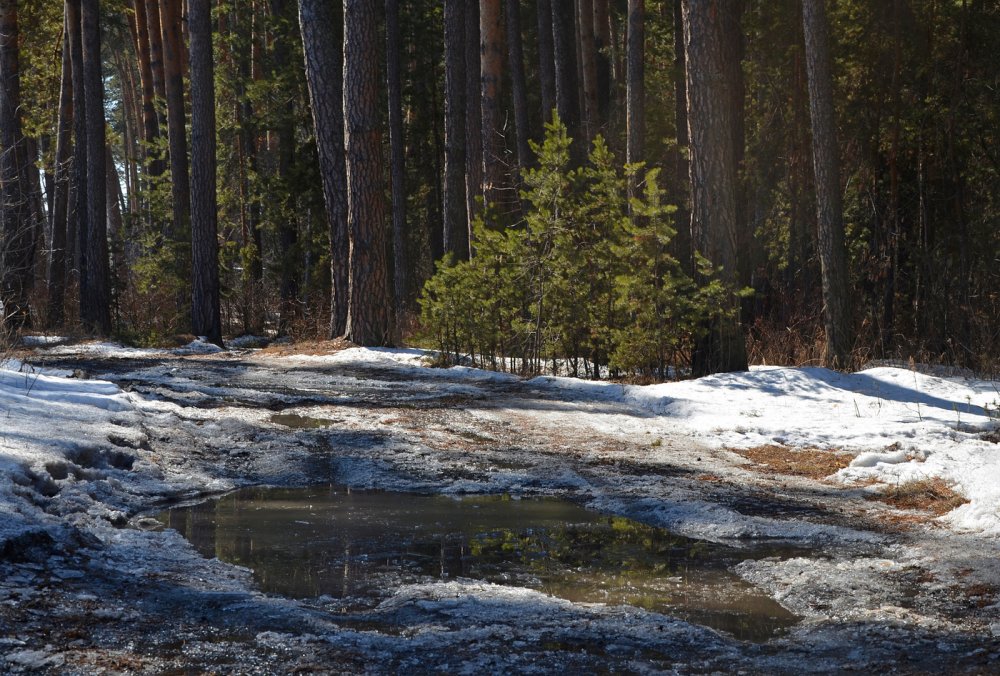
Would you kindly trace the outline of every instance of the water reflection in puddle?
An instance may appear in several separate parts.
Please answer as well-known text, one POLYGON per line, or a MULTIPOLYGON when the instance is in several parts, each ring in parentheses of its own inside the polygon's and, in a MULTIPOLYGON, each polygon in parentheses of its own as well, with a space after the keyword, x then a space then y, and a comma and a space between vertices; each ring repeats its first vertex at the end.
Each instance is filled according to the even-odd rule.
MULTIPOLYGON (((338 488, 313 487, 301 489, 246 489, 203 504, 164 511, 158 519, 185 535, 203 555, 252 568, 263 591, 299 598, 326 596, 359 600, 359 605, 374 605, 401 584, 458 577, 533 588, 571 601, 634 605, 722 630, 744 640, 765 641, 799 619, 727 569, 747 556, 747 552, 678 536, 628 519, 603 515, 560 499, 509 499, 497 496, 454 498, 400 493, 354 491, 338 488)), ((757 551, 755 557, 773 553, 757 551)))

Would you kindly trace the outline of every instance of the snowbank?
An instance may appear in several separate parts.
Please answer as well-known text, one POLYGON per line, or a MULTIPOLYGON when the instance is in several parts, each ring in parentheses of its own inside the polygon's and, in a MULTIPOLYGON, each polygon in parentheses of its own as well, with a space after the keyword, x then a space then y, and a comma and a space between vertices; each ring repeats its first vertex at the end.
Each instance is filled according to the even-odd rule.
POLYGON ((0 524, 0 550, 7 543, 39 529, 49 521, 32 504, 61 491, 63 484, 80 476, 99 481, 112 471, 130 464, 128 455, 117 450, 109 441, 109 436, 129 436, 115 422, 132 415, 133 406, 128 396, 113 384, 105 381, 75 379, 24 369, 17 361, 0 363, 0 524))
POLYGON ((943 518, 958 529, 1000 536, 1000 447, 995 441, 1000 422, 1000 383, 964 377, 937 377, 902 368, 880 367, 847 374, 816 368, 753 367, 749 372, 715 375, 695 380, 647 386, 625 386, 557 378, 537 378, 536 382, 586 396, 618 401, 675 421, 687 433, 709 446, 743 448, 769 444, 844 450, 859 453, 852 465, 835 475, 843 482, 876 481, 893 484, 938 477, 954 485, 970 501, 943 518))

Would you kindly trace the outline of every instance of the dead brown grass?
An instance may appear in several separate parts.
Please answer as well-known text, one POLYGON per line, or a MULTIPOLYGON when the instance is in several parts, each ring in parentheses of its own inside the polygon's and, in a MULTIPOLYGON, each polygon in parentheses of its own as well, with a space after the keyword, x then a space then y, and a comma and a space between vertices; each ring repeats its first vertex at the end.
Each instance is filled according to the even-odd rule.
POLYGON ((874 496, 870 499, 882 501, 897 509, 925 511, 940 516, 969 501, 955 491, 948 483, 939 478, 932 478, 909 482, 890 487, 882 493, 874 496))
POLYGON ((328 355, 357 346, 350 342, 341 338, 330 340, 309 340, 296 342, 273 344, 260 350, 260 354, 271 356, 310 355, 328 355))
POLYGON ((761 466, 753 468, 759 471, 819 479, 824 478, 846 467, 851 462, 851 456, 836 451, 810 448, 798 449, 780 445, 764 445, 748 449, 742 449, 733 451, 761 466))

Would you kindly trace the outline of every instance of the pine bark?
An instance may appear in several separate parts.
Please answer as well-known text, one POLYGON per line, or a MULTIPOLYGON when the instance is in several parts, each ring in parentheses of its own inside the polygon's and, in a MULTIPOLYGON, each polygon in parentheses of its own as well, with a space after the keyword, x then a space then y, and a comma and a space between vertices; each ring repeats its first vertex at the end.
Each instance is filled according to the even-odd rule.
MULTIPOLYGON (((188 155, 182 62, 183 44, 181 40, 181 0, 159 0, 159 16, 162 35, 162 54, 167 113, 171 191, 173 211, 171 227, 165 233, 168 239, 181 240, 187 238, 190 225, 190 183, 188 155)), ((177 261, 178 266, 185 267, 182 261, 177 261)))
POLYGON ((147 170, 154 176, 163 172, 153 147, 159 136, 158 120, 154 101, 155 93, 151 63, 149 27, 146 12, 146 2, 142 0, 134 0, 134 32, 136 47, 136 60, 139 72, 141 92, 142 123, 144 148, 143 155, 146 160, 147 170))
MULTIPOLYGON (((724 15, 737 0, 685 0, 683 10, 690 151, 690 173, 692 189, 692 237, 695 247, 716 267, 722 267, 721 280, 735 286, 738 272, 737 191, 736 151, 733 142, 732 99, 726 85, 730 66, 726 57, 732 53, 725 44, 724 15)), ((693 370, 696 375, 743 370, 747 368, 746 348, 739 321, 739 299, 732 295, 721 309, 732 315, 712 321, 704 338, 697 342, 693 359, 693 370)))
POLYGON ((304 46, 305 66, 320 165, 327 222, 330 232, 331 282, 331 337, 342 337, 346 331, 348 304, 349 241, 347 215, 347 190, 344 139, 345 135, 344 120, 343 73, 339 35, 341 31, 334 4, 328 0, 299 0, 299 22, 304 46))
POLYGON ((19 41, 18 9, 16 0, 3 0, 0 4, 0 76, 2 83, 0 90, 0 145, 3 149, 0 159, 0 219, 2 223, 2 246, 0 250, 0 300, 3 304, 0 327, 4 332, 22 327, 29 322, 28 298, 33 278, 32 256, 34 229, 31 212, 27 164, 29 160, 26 141, 22 129, 20 93, 19 41))
POLYGON ((480 18, 479 3, 473 0, 466 3, 465 18, 466 111, 466 183, 467 231, 468 250, 459 259, 467 259, 471 253, 472 247, 471 227, 480 211, 479 201, 475 198, 482 196, 483 173, 482 103, 480 39, 480 18))
POLYGON ((611 22, 609 0, 593 0, 593 6, 595 45, 597 64, 597 87, 598 102, 601 119, 606 122, 609 120, 611 105, 611 93, 612 71, 610 51, 612 47, 611 32, 611 22))
POLYGON ((389 346, 393 341, 393 317, 386 260, 386 231, 378 99, 379 95, 377 8, 370 0, 344 0, 344 102, 350 255, 349 304, 346 338, 360 346, 389 346))
POLYGON ((215 112, 214 71, 211 13, 211 0, 189 0, 191 107, 191 153, 192 188, 190 194, 192 261, 192 328, 196 335, 203 336, 217 345, 223 346, 220 313, 220 291, 218 259, 215 112))
POLYGON ((678 179, 674 194, 677 207, 674 220, 677 225, 675 238, 676 248, 681 262, 688 274, 694 274, 694 264, 690 225, 690 182, 682 180, 690 176, 688 157, 689 138, 688 133, 686 80, 682 0, 672 0, 674 60, 673 69, 675 104, 675 137, 677 149, 675 156, 675 175, 678 179))
MULTIPOLYGON (((150 59, 150 69, 155 97, 162 101, 166 100, 166 92, 164 68, 163 42, 160 15, 160 0, 134 0, 138 3, 144 1, 147 21, 147 32, 149 41, 150 59)), ((165 122, 160 109, 157 113, 161 127, 165 122)))
POLYGON ((626 135, 626 163, 642 162, 645 158, 644 142, 645 138, 645 0, 628 0, 627 32, 626 37, 627 44, 626 135))
POLYGON ((585 133, 588 145, 599 132, 603 124, 600 111, 598 91, 598 77, 596 43, 594 20, 594 9, 592 0, 576 0, 580 39, 580 70, 582 75, 585 133))
POLYGON ((501 0, 480 0, 480 66, 483 166, 482 177, 482 195, 486 205, 500 203, 504 173, 503 158, 503 137, 501 111, 501 91, 504 45, 501 0))
POLYGON ((465 186, 466 166, 466 81, 465 24, 466 0, 445 0, 444 10, 445 88, 444 112, 445 134, 445 155, 443 205, 443 250, 460 260, 468 257, 468 217, 465 186))
POLYGON ((518 165, 522 173, 531 163, 531 155, 529 141, 531 134, 528 110, 528 97, 527 84, 524 66, 523 43, 521 29, 520 0, 505 0, 508 57, 514 114, 516 137, 516 145, 518 165))
POLYGON ((51 327, 61 327, 65 320, 65 290, 66 284, 68 209, 72 146, 73 102, 71 56, 67 21, 64 17, 64 32, 58 122, 56 139, 53 198, 50 222, 51 233, 48 282, 47 324, 51 327))
POLYGON ((580 127, 579 83, 577 73, 575 13, 574 0, 552 0, 552 26, 555 72, 556 98, 556 107, 563 123, 567 128, 569 135, 574 139, 573 150, 574 161, 578 163, 582 162, 584 153, 580 127))
POLYGON ((280 102, 273 114, 274 124, 270 135, 276 155, 276 174, 283 198, 283 212, 278 224, 278 237, 280 264, 279 296, 280 300, 278 330, 283 335, 289 331, 293 319, 298 313, 301 265, 298 243, 298 221, 296 214, 295 197, 291 173, 295 154, 295 95, 288 84, 288 79, 282 71, 288 67, 291 54, 289 28, 294 22, 291 13, 295 6, 288 0, 270 0, 271 16, 275 20, 269 73, 280 89, 280 102))
POLYGON ((838 153, 833 102, 833 86, 828 26, 825 11, 824 0, 803 0, 802 5, 811 120, 818 226, 818 249, 821 265, 826 341, 824 360, 827 365, 836 368, 846 368, 851 351, 850 316, 838 153))
POLYGON ((404 308, 407 287, 405 242, 406 222, 405 149, 402 102, 401 57, 402 53, 399 11, 399 0, 385 0, 386 28, 387 89, 390 144, 390 172, 392 200, 393 306, 397 316, 401 316, 404 308))
POLYGON ((85 104, 83 56, 81 28, 81 0, 66 0, 66 9, 69 44, 71 57, 73 121, 72 191, 73 199, 71 215, 67 222, 67 251, 72 254, 69 258, 69 276, 76 282, 78 289, 82 286, 86 268, 85 250, 88 218, 87 163, 87 109, 85 104))
POLYGON ((552 0, 537 0, 536 5, 537 28, 538 72, 542 105, 542 116, 543 122, 548 122, 556 105, 556 81, 553 31, 552 0))
POLYGON ((102 70, 100 14, 99 0, 83 0, 81 7, 82 54, 84 82, 84 103, 86 110, 87 179, 86 183, 87 207, 86 245, 83 251, 86 258, 80 291, 81 319, 86 328, 101 335, 109 335, 111 331, 111 297, 107 227, 106 176, 106 136, 104 106, 104 83, 102 70))

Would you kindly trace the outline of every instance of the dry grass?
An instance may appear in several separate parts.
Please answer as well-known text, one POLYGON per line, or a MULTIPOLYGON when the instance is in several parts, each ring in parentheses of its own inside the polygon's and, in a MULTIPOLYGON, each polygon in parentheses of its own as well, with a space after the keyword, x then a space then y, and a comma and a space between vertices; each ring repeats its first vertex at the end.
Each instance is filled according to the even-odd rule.
POLYGON ((933 478, 908 482, 890 487, 882 493, 871 498, 884 502, 898 509, 924 511, 939 516, 947 513, 968 501, 943 480, 939 478, 933 478))
POLYGON ((852 457, 832 450, 812 449, 797 449, 779 445, 764 445, 752 448, 733 451, 763 467, 755 467, 758 471, 820 479, 824 478, 849 465, 852 457))
POLYGON ((326 355, 331 354, 354 347, 354 344, 341 338, 330 340, 309 340, 297 342, 282 343, 269 345, 261 350, 260 354, 272 356, 313 355, 326 355))

